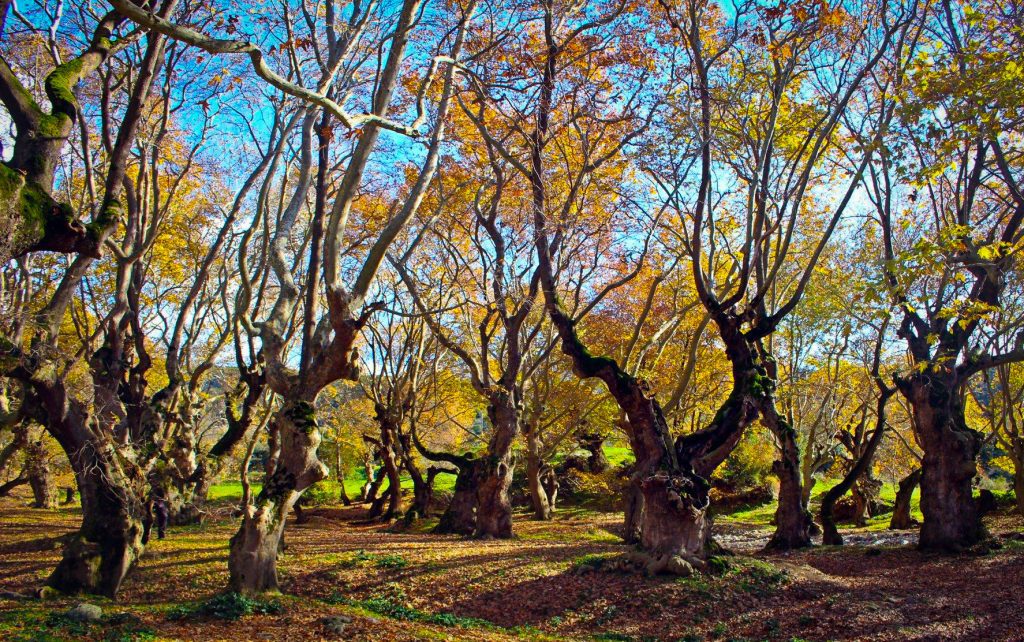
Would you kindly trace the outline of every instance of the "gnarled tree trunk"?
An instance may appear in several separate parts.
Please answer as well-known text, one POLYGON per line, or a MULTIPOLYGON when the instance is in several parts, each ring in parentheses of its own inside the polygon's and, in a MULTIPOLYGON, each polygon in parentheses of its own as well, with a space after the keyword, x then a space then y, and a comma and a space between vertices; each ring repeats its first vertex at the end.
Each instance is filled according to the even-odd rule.
POLYGON ((233 590, 247 595, 279 590, 276 562, 287 516, 304 489, 328 476, 326 468, 315 455, 320 439, 312 401, 287 398, 272 420, 276 427, 280 441, 280 453, 275 468, 253 504, 244 508, 242 525, 237 533, 231 538, 228 564, 230 576, 229 586, 233 590))
POLYGON ((800 474, 800 454, 796 439, 796 433, 792 426, 777 413, 772 396, 767 396, 763 403, 762 420, 778 439, 780 450, 780 458, 774 462, 772 468, 780 483, 777 509, 775 515, 776 529, 766 546, 770 549, 786 550, 811 546, 812 518, 803 501, 804 494, 800 474))
POLYGON ((911 403, 914 416, 914 426, 923 450, 921 485, 921 510, 924 516, 920 534, 919 547, 924 550, 959 551, 981 541, 986 535, 972 492, 972 481, 977 473, 976 459, 980 449, 981 439, 977 432, 967 427, 962 405, 955 391, 952 379, 929 372, 914 375, 898 381, 899 388, 911 403))
POLYGON ((66 541, 62 559, 47 581, 49 586, 65 593, 87 592, 114 598, 128 572, 143 550, 142 543, 145 483, 140 473, 118 455, 111 443, 93 438, 69 455, 81 495, 83 521, 79 530, 66 541))
POLYGON ((580 447, 588 451, 590 454, 588 458, 588 468, 590 473, 601 473, 605 471, 609 468, 610 464, 603 450, 603 444, 606 438, 601 435, 596 433, 585 433, 578 436, 577 440, 580 447))
POLYGON ((544 487, 542 477, 544 466, 541 459, 540 446, 540 441, 534 430, 529 430, 526 435, 527 439, 527 480, 534 516, 538 520, 551 520, 553 507, 548 494, 544 487))
POLYGON ((493 429, 486 456, 479 459, 479 485, 477 491, 477 518, 475 536, 485 538, 510 538, 512 534, 512 509, 509 493, 514 467, 511 457, 511 446, 519 431, 519 416, 517 402, 512 391, 492 391, 488 412, 493 429))
POLYGON ((480 460, 473 458, 469 452, 454 462, 458 468, 453 496, 433 532, 444 534, 472 535, 476 531, 477 509, 477 489, 479 484, 480 470, 480 460))

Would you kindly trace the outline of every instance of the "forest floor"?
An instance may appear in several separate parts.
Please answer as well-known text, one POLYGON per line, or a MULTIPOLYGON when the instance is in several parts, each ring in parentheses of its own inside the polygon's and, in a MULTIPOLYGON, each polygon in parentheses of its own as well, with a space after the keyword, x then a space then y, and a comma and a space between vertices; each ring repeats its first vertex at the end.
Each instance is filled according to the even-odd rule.
MULTIPOLYGON (((227 543, 238 523, 224 511, 201 526, 171 528, 166 540, 152 542, 116 602, 89 597, 106 612, 104 624, 74 624, 62 615, 83 598, 0 599, 0 639, 13 640, 429 640, 1024 640, 1024 519, 1001 512, 985 520, 1000 547, 957 556, 929 556, 912 549, 913 531, 845 530, 852 545, 770 555, 759 551, 770 533, 763 526, 723 517, 716 526, 720 541, 736 552, 724 574, 678 578, 578 571, 597 559, 626 551, 616 533, 622 515, 567 509, 551 522, 537 522, 517 514, 516 540, 478 541, 417 531, 391 532, 384 525, 360 523, 362 508, 308 508, 309 521, 287 526, 287 552, 280 561, 283 595, 269 600, 231 604, 214 598, 225 584, 227 543), (265 613, 226 620, 233 606, 265 613), (336 617, 344 632, 332 634, 327 618, 336 617)), ((76 528, 81 513, 73 507, 50 511, 26 509, 24 499, 0 499, 0 591, 26 594, 39 587, 60 557, 60 537, 76 528)))

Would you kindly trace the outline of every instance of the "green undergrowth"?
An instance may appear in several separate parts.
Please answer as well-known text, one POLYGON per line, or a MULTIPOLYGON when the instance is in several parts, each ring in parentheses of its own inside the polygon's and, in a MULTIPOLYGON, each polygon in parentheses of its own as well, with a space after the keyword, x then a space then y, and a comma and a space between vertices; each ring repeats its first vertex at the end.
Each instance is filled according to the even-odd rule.
POLYGON ((219 594, 205 600, 172 608, 167 614, 167 618, 171 620, 203 619, 207 618, 234 621, 250 615, 277 615, 284 612, 284 606, 280 600, 275 598, 266 599, 249 597, 233 592, 219 594))
POLYGON ((403 569, 409 565, 409 560, 398 554, 383 554, 367 553, 364 549, 357 552, 341 556, 337 565, 340 568, 353 568, 372 565, 374 567, 381 569, 403 569))
POLYGON ((68 618, 64 610, 53 610, 52 606, 39 605, 0 612, 0 639, 11 642, 54 642, 79 639, 100 640, 104 642, 141 642, 158 639, 156 633, 132 614, 126 612, 108 613, 99 622, 93 623, 80 622, 68 618))
POLYGON ((608 552, 604 553, 596 553, 586 554, 576 558, 570 564, 570 570, 578 570, 586 568, 593 569, 598 569, 607 561, 617 557, 621 554, 614 552, 608 552))
POLYGON ((447 627, 478 628, 496 630, 500 628, 489 621, 477 618, 465 617, 446 612, 432 613, 409 606, 407 596, 400 585, 391 583, 384 586, 380 592, 366 599, 360 600, 348 598, 338 593, 333 594, 325 601, 331 604, 338 604, 362 610, 374 615, 383 616, 397 620, 437 625, 447 627))
MULTIPOLYGON (((775 500, 764 504, 749 506, 741 506, 715 515, 715 519, 724 523, 733 523, 764 528, 771 528, 777 506, 775 500)), ((816 479, 810 497, 810 511, 817 517, 823 495, 839 481, 834 479, 816 479)), ((891 515, 891 510, 869 519, 865 531, 887 530, 891 515)), ((885 483, 880 490, 879 501, 887 505, 894 505, 897 488, 897 484, 885 483)), ((912 497, 911 504, 911 516, 919 522, 924 518, 920 510, 920 492, 918 488, 912 497)), ((840 524, 847 527, 851 524, 840 524)))

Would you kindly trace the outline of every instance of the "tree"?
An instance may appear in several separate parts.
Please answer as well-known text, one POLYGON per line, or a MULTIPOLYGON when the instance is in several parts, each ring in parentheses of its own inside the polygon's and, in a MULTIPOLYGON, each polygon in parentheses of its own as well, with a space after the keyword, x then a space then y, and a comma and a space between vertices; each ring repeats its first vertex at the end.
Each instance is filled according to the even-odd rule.
POLYGON ((1002 66, 1021 45, 1019 30, 1001 30, 1002 19, 1016 7, 993 6, 982 12, 942 2, 931 8, 927 23, 942 47, 923 48, 914 61, 915 69, 904 104, 890 133, 881 140, 878 158, 870 167, 870 191, 884 245, 880 259, 881 285, 901 314, 898 336, 905 342, 912 366, 896 377, 896 386, 912 408, 914 432, 922 449, 921 505, 924 515, 919 542, 922 549, 958 551, 979 541, 986 535, 971 491, 982 436, 967 424, 964 402, 970 378, 987 369, 1024 358, 1018 326, 992 323, 1007 291, 1006 277, 1017 259, 1014 249, 1021 240, 1024 204, 1019 187, 1020 155, 1013 142, 1019 139, 1019 94, 1002 66), (964 103, 959 96, 976 95, 979 102, 964 103), (983 46, 992 53, 973 56, 983 46), (985 110, 974 109, 973 104, 988 104, 985 110))

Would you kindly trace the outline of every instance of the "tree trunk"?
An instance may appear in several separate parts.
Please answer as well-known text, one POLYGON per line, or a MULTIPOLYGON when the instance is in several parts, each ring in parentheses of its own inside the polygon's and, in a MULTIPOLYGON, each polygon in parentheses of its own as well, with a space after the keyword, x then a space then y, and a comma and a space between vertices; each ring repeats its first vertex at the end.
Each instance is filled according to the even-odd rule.
POLYGON ((512 393, 494 392, 488 410, 493 430, 486 457, 481 459, 480 484, 477 490, 477 518, 475 536, 483 538, 512 538, 512 509, 509 492, 514 470, 510 455, 511 445, 519 431, 519 416, 512 393))
POLYGON ((624 492, 624 524, 623 541, 628 544, 638 544, 640 540, 644 496, 641 487, 642 475, 635 472, 630 475, 628 484, 624 492))
POLYGON ((23 472, 23 474, 0 485, 0 497, 5 497, 9 495, 11 491, 19 486, 24 485, 29 483, 29 478, 23 472))
POLYGON ((854 507, 854 525, 858 527, 865 527, 870 513, 870 506, 871 500, 865 490, 863 480, 857 480, 851 491, 854 507))
POLYGON ((47 581, 48 585, 64 593, 94 593, 113 598, 118 591, 124 578, 143 550, 142 540, 144 503, 142 499, 145 487, 144 481, 130 463, 121 460, 111 444, 91 441, 71 457, 81 498, 83 520, 80 530, 68 539, 65 545, 62 559, 47 581))
POLYGON ((548 465, 543 465, 540 479, 542 488, 546 496, 548 505, 550 512, 554 512, 556 508, 557 496, 560 485, 554 468, 548 465))
POLYGON ((789 423, 779 415, 775 407, 773 397, 768 394, 762 403, 762 420, 778 439, 780 448, 780 458, 774 462, 772 468, 780 483, 777 509, 775 514, 776 530, 767 545, 767 549, 780 550, 787 550, 812 546, 811 531, 812 518, 803 501, 803 492, 800 474, 800 454, 795 431, 789 423))
POLYGON ((425 478, 415 466, 409 469, 413 484, 414 497, 412 506, 406 514, 407 524, 419 519, 429 517, 433 500, 433 489, 435 477, 443 470, 435 467, 429 467, 425 478))
POLYGON ((374 458, 372 452, 368 451, 365 456, 363 464, 365 479, 360 491, 360 502, 367 502, 375 480, 374 469, 374 458))
POLYGON ((533 429, 527 432, 527 478, 535 520, 550 520, 552 516, 552 507, 549 501, 549 497, 543 485, 542 478, 542 470, 543 466, 540 454, 540 443, 533 429))
POLYGON ((641 485, 644 503, 641 532, 641 545, 652 558, 652 566, 647 567, 650 574, 666 569, 678 573, 682 561, 700 568, 707 556, 710 542, 712 521, 707 511, 709 504, 707 492, 710 488, 698 478, 674 477, 662 470, 644 479, 641 485))
POLYGON ((579 445, 590 453, 588 460, 588 470, 592 473, 601 473, 605 471, 610 467, 610 463, 607 458, 603 450, 604 437, 595 433, 586 433, 579 436, 578 441, 579 445))
POLYGON ((903 530, 912 528, 918 525, 911 515, 911 504, 913 492, 920 482, 922 474, 921 468, 917 468, 900 481, 895 499, 895 505, 889 527, 890 529, 903 530))
POLYGON ((35 442, 26 447, 26 471, 33 494, 33 508, 50 509, 56 507, 56 497, 52 483, 52 474, 44 445, 40 442, 35 442))
POLYGON ((477 492, 478 501, 476 529, 474 535, 481 538, 512 538, 512 509, 509 494, 514 468, 507 458, 489 458, 484 463, 485 472, 477 492))
POLYGON ((476 531, 477 511, 477 493, 479 460, 470 458, 467 452, 466 461, 461 463, 456 477, 453 496, 448 506, 434 530, 435 533, 450 534, 471 535, 476 531))
POLYGON ((923 450, 921 486, 921 508, 924 518, 921 528, 919 543, 920 549, 954 552, 960 551, 982 540, 986 536, 979 512, 972 494, 972 481, 977 473, 976 460, 980 447, 981 439, 977 432, 967 427, 962 406, 957 396, 950 377, 942 377, 929 371, 898 382, 901 390, 911 403, 914 416, 914 426, 923 450))
POLYGON ((347 493, 345 482, 346 475, 343 467, 342 460, 340 442, 336 443, 336 478, 339 484, 339 499, 343 504, 345 506, 350 506, 352 502, 347 493))
POLYGON ((245 595, 279 590, 276 564, 279 547, 284 531, 286 519, 303 490, 327 476, 326 468, 315 454, 321 439, 312 401, 286 399, 282 407, 278 410, 273 419, 280 442, 280 455, 275 469, 266 481, 254 504, 245 507, 241 527, 231 539, 228 564, 230 573, 229 588, 245 595))
POLYGON ((385 479, 387 478, 386 467, 382 464, 377 470, 375 474, 371 471, 371 480, 368 484, 364 486, 364 492, 362 502, 371 504, 375 502, 385 479))
POLYGON ((1016 506, 1016 510, 1020 515, 1024 516, 1024 466, 1020 465, 1016 465, 1014 473, 1014 487, 1016 506))
POLYGON ((383 521, 399 518, 403 514, 400 469, 395 452, 394 439, 394 432, 390 429, 384 429, 382 433, 383 445, 382 456, 390 490, 387 510, 382 516, 383 521))

